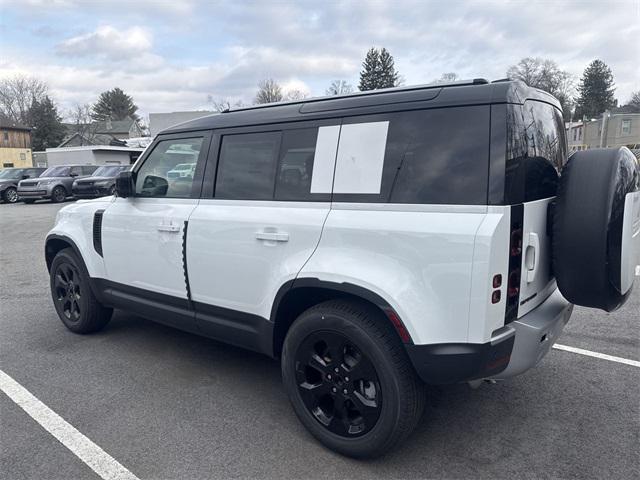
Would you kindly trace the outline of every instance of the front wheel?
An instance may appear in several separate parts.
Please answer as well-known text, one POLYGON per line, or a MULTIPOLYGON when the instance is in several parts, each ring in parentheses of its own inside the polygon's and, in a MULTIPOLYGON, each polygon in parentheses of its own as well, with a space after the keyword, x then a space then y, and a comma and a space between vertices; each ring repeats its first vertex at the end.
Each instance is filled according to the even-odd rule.
POLYGON ((112 309, 102 306, 95 297, 89 285, 89 279, 80 260, 71 248, 66 248, 55 255, 50 270, 50 286, 52 298, 59 318, 68 329, 76 333, 91 333, 102 329, 110 320, 112 313, 112 309))
POLYGON ((306 311, 294 322, 286 336, 282 356, 282 369, 284 385, 297 416, 314 437, 329 448, 345 455, 358 458, 375 457, 384 454, 408 437, 418 423, 424 407, 425 387, 417 376, 396 333, 377 309, 364 303, 336 300, 322 303, 306 311))
POLYGON ((9 187, 3 192, 2 196, 3 200, 7 203, 16 203, 18 199, 17 190, 13 187, 9 187))
POLYGON ((67 195, 66 189, 64 187, 60 186, 56 186, 53 190, 51 195, 51 199, 53 203, 58 203, 62 202, 66 199, 67 195))

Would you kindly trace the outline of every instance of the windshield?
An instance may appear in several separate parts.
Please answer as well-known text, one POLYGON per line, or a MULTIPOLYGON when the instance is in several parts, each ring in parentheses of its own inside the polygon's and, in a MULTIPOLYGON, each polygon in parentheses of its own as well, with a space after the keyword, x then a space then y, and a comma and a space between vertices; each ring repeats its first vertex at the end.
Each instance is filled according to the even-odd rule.
POLYGON ((103 166, 98 168, 93 174, 93 176, 98 177, 113 177, 118 176, 119 172, 123 171, 129 167, 125 165, 111 165, 109 166, 103 166))
POLYGON ((21 178, 23 170, 21 169, 6 169, 1 171, 0 172, 0 179, 16 179, 21 178))
POLYGON ((41 176, 42 177, 55 177, 68 176, 71 167, 65 166, 60 166, 56 167, 47 168, 46 172, 45 170, 41 176))

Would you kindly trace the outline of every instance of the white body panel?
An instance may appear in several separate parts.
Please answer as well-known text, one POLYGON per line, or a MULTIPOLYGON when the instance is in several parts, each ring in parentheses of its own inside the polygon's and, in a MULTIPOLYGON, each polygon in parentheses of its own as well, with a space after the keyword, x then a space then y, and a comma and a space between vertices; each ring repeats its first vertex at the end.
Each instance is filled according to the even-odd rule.
POLYGON ((49 231, 48 235, 58 235, 71 239, 78 248, 87 268, 90 277, 99 278, 107 278, 103 259, 94 249, 92 233, 94 213, 98 210, 103 210, 108 208, 113 202, 115 197, 103 197, 98 199, 86 200, 81 200, 77 202, 66 206, 59 210, 54 227, 49 231))
POLYGON ((478 279, 473 282, 475 238, 487 216, 487 206, 445 206, 370 204, 334 204, 328 217, 317 250, 301 271, 300 278, 314 278, 334 282, 348 282, 368 289, 384 298, 399 315, 416 344, 465 342, 469 339, 470 322, 481 322, 480 327, 473 327, 474 341, 480 341, 494 325, 498 328, 504 323, 504 298, 494 310, 503 312, 500 324, 499 313, 487 311, 486 303, 490 303, 490 292, 479 311, 475 311, 481 302, 482 293, 477 293, 475 301, 470 301, 470 292, 484 291, 489 278, 482 282, 479 278, 492 268, 505 268, 496 272, 506 276, 507 250, 498 251, 508 240, 508 232, 494 249, 491 238, 494 234, 503 235, 505 229, 501 213, 496 214, 482 231, 484 246, 478 254, 478 279), (484 320, 488 313, 492 313, 492 326, 484 326, 484 320))
POLYGON ((194 199, 132 198, 117 198, 104 213, 102 227, 102 240, 104 259, 108 279, 115 282, 176 297, 187 298, 186 287, 182 259, 182 244, 184 223, 196 206, 198 201, 194 199))
POLYGON ((543 302, 556 288, 556 284, 551 274, 551 238, 547 229, 548 206, 554 198, 549 198, 525 203, 524 204, 521 274, 520 293, 518 312, 518 317, 525 315, 543 302))
POLYGON ((633 285, 636 273, 636 268, 640 263, 640 192, 627 193, 625 200, 622 237, 621 256, 621 262, 622 266, 621 273, 621 290, 624 295, 633 285))
POLYGON ((294 279, 304 264, 311 256, 319 241, 323 224, 329 211, 330 203, 218 200, 202 200, 190 218, 187 239, 187 260, 192 300, 270 318, 272 304, 279 289, 286 281, 294 279))

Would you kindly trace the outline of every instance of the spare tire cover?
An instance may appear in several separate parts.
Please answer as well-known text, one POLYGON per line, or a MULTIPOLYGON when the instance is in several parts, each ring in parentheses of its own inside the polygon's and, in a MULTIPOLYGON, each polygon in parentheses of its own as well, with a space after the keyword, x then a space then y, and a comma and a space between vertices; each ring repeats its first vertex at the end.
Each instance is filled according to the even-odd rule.
POLYGON ((569 159, 562 171, 553 216, 552 239, 552 255, 553 267, 559 289, 565 298, 574 304, 612 311, 623 304, 631 291, 640 249, 640 169, 636 157, 625 147, 614 149, 598 149, 576 152, 569 159))

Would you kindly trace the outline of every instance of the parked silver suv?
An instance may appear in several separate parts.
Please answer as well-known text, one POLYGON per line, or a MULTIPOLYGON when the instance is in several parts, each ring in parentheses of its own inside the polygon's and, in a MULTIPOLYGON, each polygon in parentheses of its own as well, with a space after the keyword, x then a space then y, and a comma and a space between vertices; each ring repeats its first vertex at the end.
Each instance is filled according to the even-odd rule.
POLYGON ((40 199, 49 199, 55 203, 61 202, 71 195, 73 182, 78 178, 90 176, 99 167, 96 165, 65 165, 48 168, 38 179, 33 179, 23 180, 18 183, 18 198, 26 203, 32 203, 40 199))

